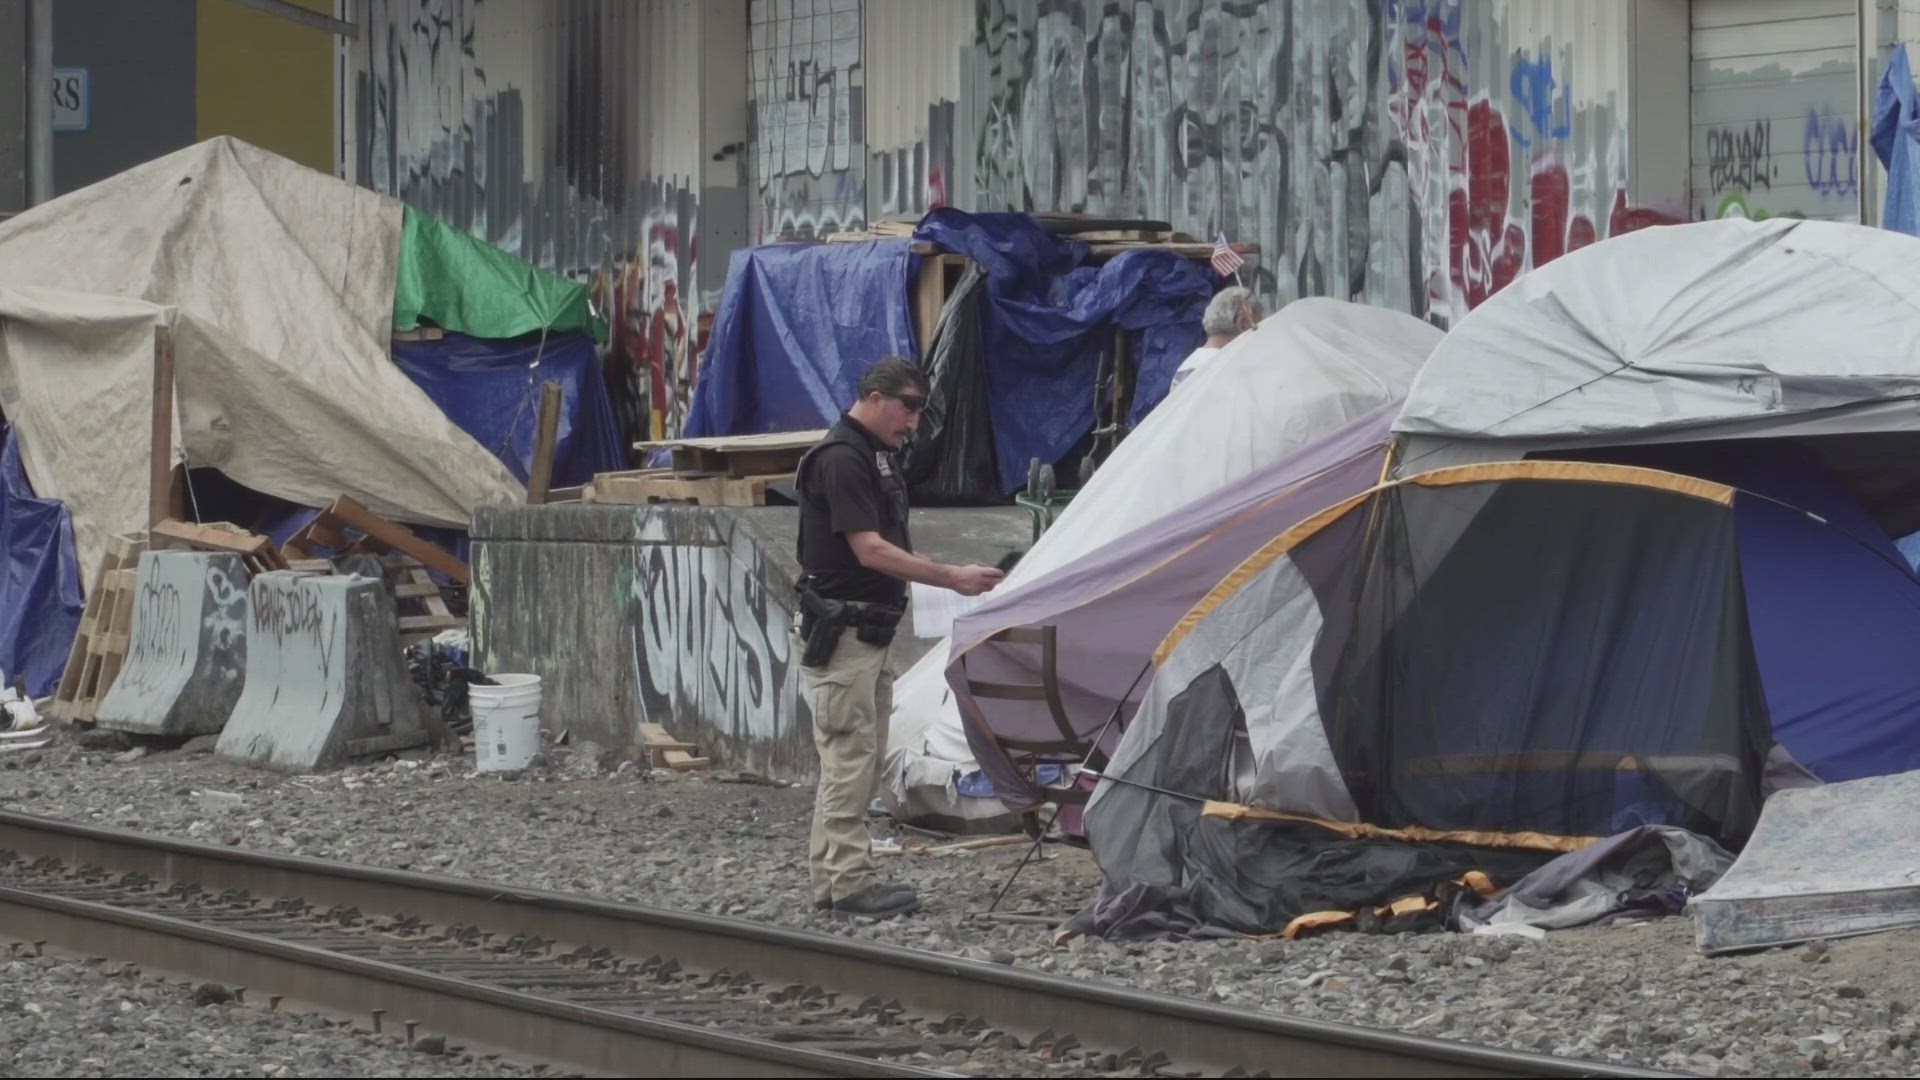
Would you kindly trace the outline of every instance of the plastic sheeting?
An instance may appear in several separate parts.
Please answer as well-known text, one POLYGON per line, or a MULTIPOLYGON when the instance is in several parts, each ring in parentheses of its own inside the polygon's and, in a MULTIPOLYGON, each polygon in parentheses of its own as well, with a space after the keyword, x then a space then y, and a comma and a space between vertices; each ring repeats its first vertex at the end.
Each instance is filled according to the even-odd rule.
POLYGON ((929 404, 907 459, 906 475, 915 505, 991 505, 1004 503, 995 453, 984 357, 981 348, 978 313, 985 286, 985 275, 977 264, 969 266, 940 313, 926 367, 930 385, 929 404))
POLYGON ((1031 457, 1050 464, 1059 461, 1094 424, 1097 377, 1103 355, 1112 355, 1115 328, 1134 332, 1131 347, 1136 377, 1131 421, 1138 422, 1165 396, 1177 365, 1205 339, 1199 322, 1214 289, 1204 264, 1161 251, 1143 250, 1124 253, 1098 267, 1086 266, 1087 245, 1050 236, 1025 214, 970 214, 946 207, 927 214, 914 236, 968 257, 986 271, 989 286, 979 310, 981 350, 986 362, 994 436, 1002 490, 1009 493, 1023 486, 1031 457))
POLYGON ((1905 44, 1897 44, 1894 48, 1876 95, 1873 110, 1870 142, 1888 177, 1882 222, 1883 228, 1911 235, 1920 235, 1920 122, 1920 106, 1905 44))
MULTIPOLYGON (((1443 334, 1436 328, 1401 312, 1324 298, 1308 298, 1289 304, 1240 337, 1153 412, 1120 445, 985 603, 969 614, 965 626, 982 625, 1019 605, 1029 590, 1046 590, 1055 573, 1201 498, 1228 487, 1400 397, 1443 334)), ((948 643, 942 640, 896 683, 889 747, 890 775, 899 778, 913 761, 931 759, 952 763, 965 774, 977 768, 947 679, 948 643)), ((1115 575, 1131 573, 1123 566, 1111 568, 1115 575)))
POLYGON ((827 428, 851 405, 859 378, 872 364, 889 355, 919 358, 906 297, 914 261, 906 240, 850 244, 774 244, 734 252, 682 435, 688 438, 827 428))
POLYGON ((403 205, 224 136, 158 159, 0 222, 1 383, 7 414, 19 427, 27 471, 38 494, 63 501, 72 515, 83 577, 95 571, 107 537, 145 525, 145 477, 149 449, 144 434, 150 419, 155 325, 174 328, 179 445, 191 465, 217 467, 248 487, 314 506, 344 494, 395 520, 464 527, 476 503, 524 499, 524 487, 395 368, 388 354, 403 205))
POLYGON ((1823 221, 1727 219, 1641 230, 1574 252, 1523 276, 1468 315, 1446 336, 1416 380, 1395 429, 1398 433, 1501 440, 1575 436, 1603 443, 1665 442, 1682 430, 1720 428, 1693 438, 1725 438, 1762 432, 1724 430, 1731 425, 1920 395, 1920 311, 1909 298, 1920 294, 1920 240, 1883 230, 1823 221))
POLYGON ((536 335, 509 341, 490 341, 453 333, 437 341, 395 341, 393 360, 453 421, 501 460, 521 483, 529 480, 537 424, 541 382, 558 382, 563 392, 551 486, 574 487, 589 482, 596 473, 624 469, 626 460, 616 416, 601 373, 601 363, 594 341, 585 333, 575 332, 541 339, 536 335))
POLYGON ((405 211, 404 228, 394 287, 393 326, 399 330, 415 330, 423 317, 441 328, 488 339, 508 339, 543 329, 553 333, 591 332, 597 340, 606 340, 606 325, 592 313, 587 286, 536 268, 501 249, 408 206, 405 211))
POLYGON ((8 425, 0 458, 0 556, 6 571, 0 579, 0 668, 9 683, 24 675, 29 695, 40 698, 55 691, 82 613, 81 580, 76 559, 71 520, 65 507, 58 500, 36 498, 22 466, 17 431, 8 425))

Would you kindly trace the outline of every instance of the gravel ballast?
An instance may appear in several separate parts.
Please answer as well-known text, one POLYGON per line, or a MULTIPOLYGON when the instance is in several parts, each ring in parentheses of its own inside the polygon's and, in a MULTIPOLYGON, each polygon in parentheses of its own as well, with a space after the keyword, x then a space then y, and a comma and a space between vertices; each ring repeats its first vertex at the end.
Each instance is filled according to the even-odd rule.
MULTIPOLYGON (((555 765, 514 779, 479 777, 459 758, 394 761, 328 775, 292 777, 234 767, 201 753, 139 754, 65 746, 0 758, 0 807, 211 842, 481 879, 783 924, 1295 1015, 1546 1053, 1713 1075, 1912 1076, 1920 1027, 1908 1009, 1920 987, 1920 932, 1903 932, 1728 958, 1698 957, 1689 921, 1556 933, 1543 942, 1455 935, 1367 936, 1337 932, 1299 941, 1119 942, 1076 940, 1054 948, 1048 926, 977 921, 1027 849, 1018 844, 944 856, 883 859, 887 872, 919 889, 925 907, 912 918, 873 925, 841 925, 811 910, 804 863, 812 790, 628 770, 605 775, 606 755, 560 751, 555 765), (239 806, 210 794, 238 794, 239 806)), ((1022 873, 1000 910, 1064 917, 1092 896, 1099 874, 1086 852, 1053 844, 1022 873)), ((92 1045, 59 1063, 30 1063, 41 1075, 126 1074, 147 1059, 92 1045)), ((338 1075, 382 1075, 399 1066, 371 1057, 338 1075)), ((0 1002, 0 1028, 23 1022, 15 1009, 0 1002)), ((244 1043, 256 1028, 236 1022, 227 1034, 244 1043)), ((495 1075, 481 1072, 416 1072, 408 1075, 495 1075)), ((460 1069, 448 1058, 420 1068, 460 1069)))
POLYGON ((318 1015, 277 1012, 233 1001, 230 989, 213 984, 165 983, 121 967, 50 955, 0 960, 0 1076, 202 1076, 329 1077, 352 1076, 460 1077, 536 1076, 530 1069, 447 1050, 424 1038, 415 1049, 403 1046, 398 1036, 374 1037, 318 1015))

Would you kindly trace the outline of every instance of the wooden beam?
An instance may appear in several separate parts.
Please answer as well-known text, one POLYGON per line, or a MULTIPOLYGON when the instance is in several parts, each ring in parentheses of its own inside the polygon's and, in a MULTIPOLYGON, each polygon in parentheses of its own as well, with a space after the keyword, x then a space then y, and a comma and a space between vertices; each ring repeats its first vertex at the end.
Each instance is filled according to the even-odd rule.
POLYGON ((169 326, 162 324, 154 327, 154 372, 151 421, 149 527, 157 525, 170 515, 173 474, 174 343, 169 326))
POLYGON ((946 297, 944 258, 935 255, 922 258, 915 290, 915 317, 918 336, 917 343, 923 367, 927 363, 932 351, 934 334, 946 297))
POLYGON ((470 583, 469 566, 438 545, 420 538, 403 526, 377 515, 349 497, 340 496, 326 513, 343 525, 356 529, 378 543, 411 556, 429 568, 464 586, 470 583))
POLYGON ((286 0, 230 0, 230 2, 313 29, 324 30, 334 35, 349 38, 358 38, 358 25, 308 10, 286 0))
POLYGON ((544 504, 549 497, 561 406, 561 389, 557 382, 547 381, 541 387, 537 426, 526 501, 530 504, 544 504))

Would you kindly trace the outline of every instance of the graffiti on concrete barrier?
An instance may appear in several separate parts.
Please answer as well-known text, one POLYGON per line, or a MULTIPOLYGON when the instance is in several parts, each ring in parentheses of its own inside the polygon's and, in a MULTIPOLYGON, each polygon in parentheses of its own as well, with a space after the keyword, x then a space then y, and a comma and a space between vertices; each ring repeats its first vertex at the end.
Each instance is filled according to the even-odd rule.
POLYGON ((160 560, 149 560, 139 580, 127 654, 116 684, 124 683, 128 692, 145 693, 173 681, 192 666, 196 640, 188 636, 184 599, 179 588, 173 581, 165 580, 160 560))
MULTIPOLYGON (((811 720, 799 689, 798 663, 790 641, 791 615, 772 594, 766 557, 731 516, 704 513, 701 544, 676 535, 674 542, 637 544, 631 578, 622 588, 635 635, 634 654, 643 720, 674 728, 675 720, 692 720, 732 740, 745 751, 766 752, 767 744, 809 732, 811 720)), ((640 518, 663 521, 660 510, 636 510, 640 518)))

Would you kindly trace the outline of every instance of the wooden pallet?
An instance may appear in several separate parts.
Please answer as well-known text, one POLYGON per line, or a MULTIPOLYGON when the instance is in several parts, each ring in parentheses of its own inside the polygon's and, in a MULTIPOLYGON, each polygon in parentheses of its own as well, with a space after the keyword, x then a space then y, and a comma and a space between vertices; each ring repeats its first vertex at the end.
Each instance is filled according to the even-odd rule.
POLYGON ((766 504, 768 485, 792 479, 792 473, 736 478, 724 475, 684 475, 669 468, 598 474, 581 497, 583 502, 607 504, 636 505, 660 502, 689 502, 709 506, 757 506, 766 504))
POLYGON ((634 443, 637 455, 661 448, 671 448, 671 472, 685 476, 704 476, 715 474, 740 479, 790 474, 796 469, 802 457, 826 436, 827 430, 817 430, 634 443))
POLYGON ((288 569, 288 562, 269 537, 250 533, 229 523, 196 524, 167 518, 151 529, 152 544, 156 549, 173 548, 240 554, 251 577, 272 570, 288 569))
MULTIPOLYGON (((468 624, 466 619, 451 612, 443 591, 423 565, 409 556, 397 555, 380 558, 382 573, 396 602, 397 626, 401 645, 405 647, 427 640, 447 630, 465 628, 468 624)), ((319 574, 334 574, 334 564, 328 559, 290 559, 290 569, 319 574)))
POLYGON ((639 726, 644 742, 641 748, 649 754, 652 767, 683 771, 708 767, 711 758, 692 756, 697 745, 674 739, 661 725, 643 722, 639 726))
POLYGON ((148 543, 146 533, 112 537, 87 597, 79 628, 49 711, 55 718, 69 722, 91 722, 123 664, 127 650, 137 589, 138 560, 148 543))

